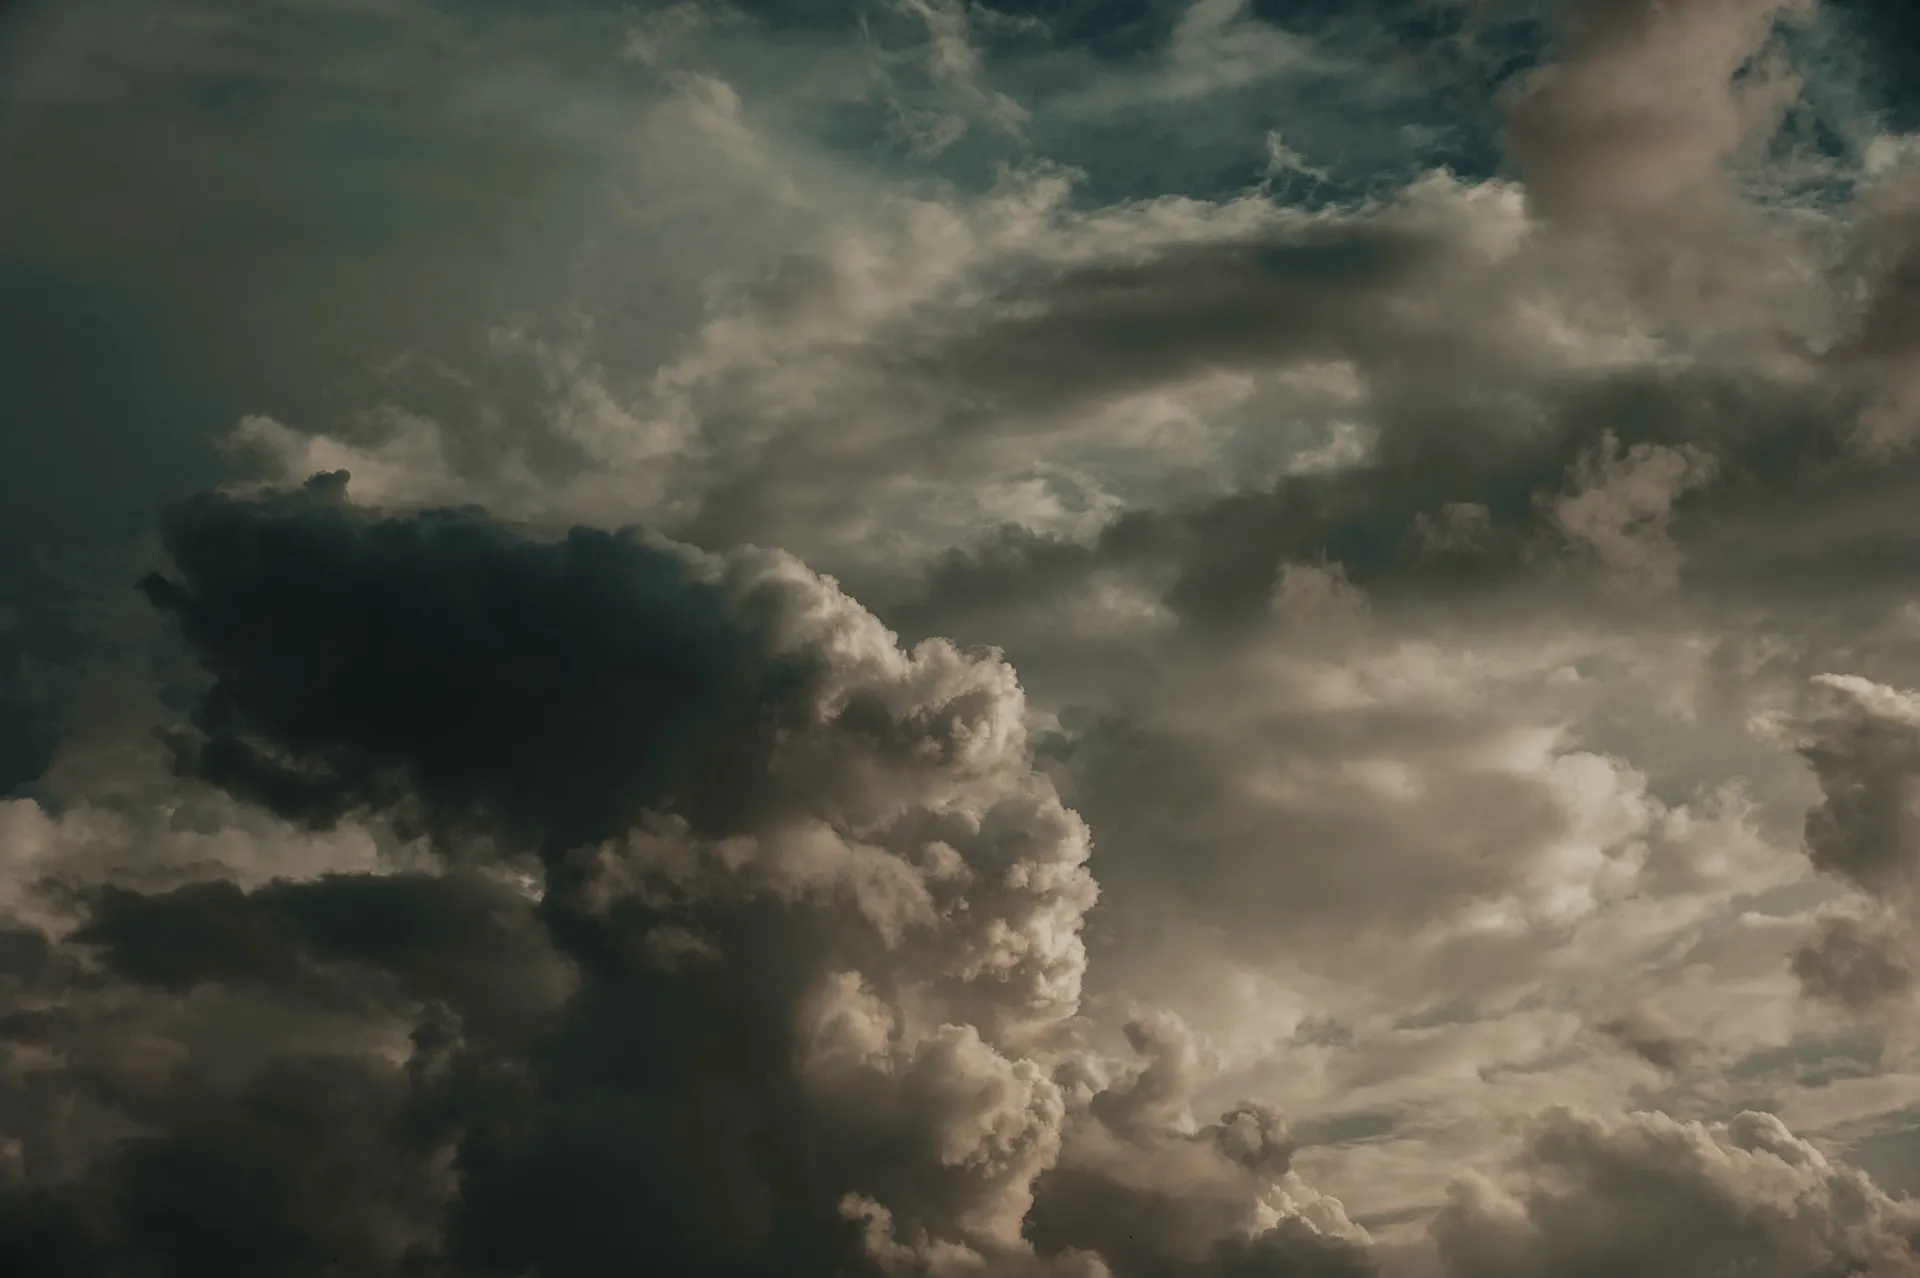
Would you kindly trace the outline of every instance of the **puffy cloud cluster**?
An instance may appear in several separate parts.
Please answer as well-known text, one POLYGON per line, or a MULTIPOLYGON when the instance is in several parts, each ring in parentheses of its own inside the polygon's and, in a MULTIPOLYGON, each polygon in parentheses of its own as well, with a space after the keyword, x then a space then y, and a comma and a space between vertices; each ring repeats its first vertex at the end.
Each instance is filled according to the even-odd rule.
POLYGON ((1458 1184, 1432 1230, 1448 1273, 1464 1278, 1643 1273, 1656 1276, 1737 1273, 1783 1278, 1842 1273, 1887 1278, 1914 1273, 1920 1213, 1910 1201, 1891 1199, 1859 1171, 1831 1161, 1769 1114, 1746 1112, 1724 1123, 1681 1122, 1661 1114, 1638 1113, 1610 1119, 1563 1109, 1548 1113, 1535 1125, 1514 1165, 1515 1185, 1507 1190, 1474 1176, 1458 1184))
POLYGON ((1120 1272, 1153 1275, 1248 1274, 1358 1276, 1376 1273, 1366 1233, 1348 1220, 1340 1203, 1317 1194, 1290 1170, 1295 1146, 1284 1115, 1260 1102, 1243 1102, 1208 1122, 1196 1122, 1193 1102, 1213 1070, 1207 1045, 1176 1017, 1163 1013, 1129 1022, 1124 1033, 1141 1062, 1107 1079, 1080 1079, 1083 1118, 1071 1128, 1060 1161, 1040 1180, 1029 1229, 1041 1247, 1091 1246, 1120 1272))
MULTIPOLYGON (((236 884, 215 863, 160 891, 122 885, 49 848, 34 862, 65 923, 10 925, 7 1111, 36 1118, 10 1145, 4 1239, 32 1272, 592 1274, 635 1263, 697 1273, 837 1273, 856 1261, 903 1273, 1042 1265, 1028 1217, 1071 1146, 1105 1171, 1181 1149, 1211 1168, 1213 1185, 1168 1180, 1165 1191, 1215 1205, 1182 1225, 1181 1246, 1313 1251, 1319 1233, 1265 1191, 1287 1172, 1284 1122, 1255 1106, 1192 1133, 1181 1128, 1188 1091, 1164 1034, 1135 1037, 1149 1063, 1108 1087, 1078 1025, 1083 919, 1094 900, 1087 829, 1032 764, 1022 692, 1005 662, 934 640, 905 652, 873 616, 787 556, 748 550, 718 559, 629 532, 531 540, 464 509, 389 518, 345 505, 333 474, 292 493, 196 499, 168 518, 173 574, 146 582, 205 670, 195 715, 170 742, 176 768, 302 830, 391 825, 432 853, 427 863, 236 884)), ((1186 1251, 1112 1254, 1111 1211, 1072 1221, 1043 1252, 1076 1272, 1145 1271, 1186 1251)))

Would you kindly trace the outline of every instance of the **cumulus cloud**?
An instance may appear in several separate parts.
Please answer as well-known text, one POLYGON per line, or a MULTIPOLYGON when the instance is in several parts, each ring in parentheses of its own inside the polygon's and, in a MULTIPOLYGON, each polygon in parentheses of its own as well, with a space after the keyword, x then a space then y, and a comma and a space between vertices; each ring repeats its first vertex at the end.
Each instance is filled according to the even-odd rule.
POLYGON ((1718 1271, 1786 1275, 1845 1273, 1894 1275, 1913 1272, 1916 1217, 1912 1203, 1889 1198, 1861 1172, 1830 1161, 1771 1115, 1749 1112, 1717 1124, 1686 1123, 1658 1114, 1630 1114, 1614 1120, 1560 1109, 1541 1118, 1514 1164, 1514 1184, 1506 1189, 1478 1177, 1462 1182, 1433 1227, 1446 1270, 1459 1275, 1639 1272, 1676 1275, 1718 1271))
POLYGON ((1038 1183, 1029 1230, 1040 1247, 1091 1246, 1113 1261, 1117 1272, 1156 1275, 1193 1274, 1364 1275, 1376 1272, 1365 1231, 1352 1224, 1339 1202, 1319 1195, 1290 1170, 1295 1146, 1283 1114, 1259 1101, 1242 1101, 1209 1122, 1196 1121, 1193 1104, 1218 1067, 1207 1044, 1177 1017, 1163 1012, 1130 1022, 1124 1029, 1129 1045, 1140 1059, 1085 1096, 1084 1120, 1072 1127, 1060 1160, 1038 1183))
MULTIPOLYGON (((1085 961, 1081 922, 1094 900, 1086 829, 1032 764, 1021 690, 1004 663, 933 640, 909 650, 833 585, 783 555, 747 550, 719 559, 628 532, 532 541, 465 509, 379 517, 340 502, 345 476, 327 475, 292 493, 198 498, 167 521, 173 573, 146 582, 209 676, 191 727, 174 742, 177 766, 301 827, 325 831, 348 819, 416 829, 437 855, 427 871, 336 873, 245 887, 218 876, 164 890, 60 884, 63 849, 42 855, 51 890, 79 891, 80 923, 60 936, 20 931, 23 995, 45 1009, 14 1018, 16 1099, 69 1093, 118 1142, 94 1133, 77 1179, 43 1178, 82 1134, 54 1120, 15 1152, 26 1173, 8 1200, 50 1265, 194 1265, 202 1272, 415 1272, 586 1274, 641 1256, 709 1272, 829 1271, 858 1259, 896 1272, 1042 1263, 1027 1232, 1036 1193, 1082 1125, 1193 1149, 1220 1176, 1225 1202, 1182 1246, 1221 1247, 1229 1267, 1314 1249, 1313 1233, 1296 1210, 1259 1190, 1287 1172, 1285 1121, 1256 1105, 1183 1135, 1190 1081, 1151 1031, 1134 1040, 1156 1062, 1083 1096, 1101 1066, 1074 1028, 1085 961), (195 1024, 223 1006, 264 1040, 243 1053, 195 1024), (252 1196, 224 1216, 211 1212, 230 1182, 252 1196), (311 1036, 327 1020, 353 1028, 328 1049, 311 1036), (288 1113, 273 1088, 304 1088, 288 1113)), ((1047 1254, 1099 1270, 1098 1219, 1047 1239, 1047 1254)))

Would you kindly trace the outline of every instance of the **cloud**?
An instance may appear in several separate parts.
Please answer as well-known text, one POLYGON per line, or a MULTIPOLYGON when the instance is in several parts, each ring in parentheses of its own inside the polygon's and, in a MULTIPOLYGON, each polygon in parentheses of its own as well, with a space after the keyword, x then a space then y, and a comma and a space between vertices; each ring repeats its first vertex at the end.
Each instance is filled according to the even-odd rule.
POLYGON ((1849 1009, 1865 1011, 1910 994, 1915 978, 1910 966, 1912 940, 1898 921, 1837 915, 1824 920, 1817 934, 1794 953, 1791 970, 1811 996, 1832 1000, 1849 1009))
MULTIPOLYGON (((159 891, 74 881, 59 845, 38 854, 51 892, 79 892, 79 923, 51 937, 29 927, 15 945, 33 1012, 7 1031, 28 1052, 56 1053, 64 1068, 8 1074, 19 1100, 70 1093, 96 1131, 53 1124, 16 1150, 23 1173, 6 1202, 48 1264, 159 1265, 165 1272, 301 1272, 319 1256, 369 1272, 594 1274, 635 1257, 711 1272, 828 1272, 856 1260, 898 1271, 1044 1263, 1029 1236, 1036 1195, 1070 1148, 1105 1148, 1091 1129, 1188 1149, 1214 1169, 1221 1204, 1171 1250, 1237 1272, 1364 1272, 1364 1262, 1305 1222, 1339 1208, 1288 1182, 1285 1120, 1254 1103, 1186 1136, 1177 1021, 1134 1040, 1156 1064, 1088 1092, 1106 1066, 1081 1041, 1082 922, 1094 899, 1086 829, 1032 764, 1021 691, 1003 662, 934 640, 907 651, 857 604, 786 556, 747 550, 720 559, 630 533, 529 540, 468 509, 381 516, 342 503, 343 475, 325 475, 294 492, 196 498, 167 519, 173 574, 146 583, 209 675, 178 766, 302 827, 397 821, 429 840, 435 863, 241 886, 218 874, 159 891), (206 1035, 215 1008, 248 1042, 206 1035), (49 1159, 80 1170, 49 1182, 49 1159)), ((1151 1273, 1158 1259, 1098 1258, 1103 1216, 1046 1236, 1057 1262, 1151 1273)))
POLYGON ((1809 739, 1799 748, 1820 786, 1824 802, 1807 813, 1806 848, 1816 868, 1842 877, 1871 893, 1891 896, 1908 892, 1916 869, 1920 867, 1913 788, 1920 765, 1920 701, 1903 692, 1855 676, 1829 675, 1815 679, 1817 705, 1809 725, 1809 739))
POLYGON ((1206 1044, 1175 1016, 1163 1013, 1130 1022, 1124 1030, 1131 1048, 1142 1060, 1087 1096, 1085 1120, 1071 1130, 1060 1162, 1038 1182, 1029 1231, 1043 1251, 1075 1244, 1096 1249, 1123 1274, 1369 1275, 1376 1272, 1365 1232, 1349 1222, 1339 1202, 1320 1197, 1290 1171, 1294 1145, 1283 1114, 1258 1101, 1244 1101, 1206 1123, 1195 1122, 1193 1104, 1213 1073, 1206 1044))
POLYGON ((1621 1046, 1660 1070, 1671 1071, 1681 1068, 1700 1051, 1702 1044, 1653 1007, 1642 1004, 1629 1009, 1601 1024, 1598 1029, 1621 1046))
POLYGON ((354 1010, 358 1000, 373 998, 390 1011, 414 1004, 441 1004, 456 1015, 468 1032, 487 1038, 527 1029, 568 995, 572 972, 548 944, 525 894, 506 884, 471 875, 330 875, 308 882, 275 881, 248 893, 227 879, 208 880, 152 895, 108 884, 87 905, 86 922, 66 939, 94 949, 105 971, 133 985, 180 992, 211 984, 239 988, 258 987, 298 1000, 354 1010))
POLYGON ((805 689, 806 673, 732 620, 721 583, 698 581, 698 566, 633 537, 581 531, 553 548, 520 543, 481 517, 454 511, 414 521, 368 523, 337 505, 344 474, 315 478, 301 493, 260 506, 211 495, 176 509, 164 533, 180 578, 149 577, 148 596, 173 615, 214 679, 186 750, 188 767, 225 788, 310 824, 329 824, 350 810, 414 802, 426 827, 447 833, 464 823, 497 827, 557 851, 622 831, 676 782, 693 787, 718 761, 697 757, 703 739, 752 752, 756 728, 776 729, 784 688, 805 689))
POLYGON ((1508 149, 1526 178, 1530 201, 1550 216, 1669 215, 1678 204, 1721 196, 1727 167, 1742 146, 1770 131, 1794 87, 1777 68, 1760 65, 1759 74, 1745 74, 1768 48, 1777 23, 1812 9, 1804 0, 1576 1, 1568 5, 1569 44, 1562 58, 1537 72, 1509 116, 1508 149))
POLYGON ((1539 1120, 1514 1165, 1514 1187, 1503 1190, 1480 1178, 1462 1182, 1433 1228, 1446 1270, 1455 1275, 1601 1274, 1629 1267, 1638 1272, 1675 1275, 1728 1270, 1784 1276, 1815 1273, 1903 1274, 1911 1272, 1916 1221, 1912 1203, 1891 1199, 1859 1171, 1832 1162, 1770 1115, 1749 1112, 1719 1124, 1686 1123, 1658 1114, 1633 1114, 1611 1119, 1558 1109, 1539 1120))
POLYGON ((1920 702, 1909 693, 1856 676, 1828 674, 1815 679, 1798 749, 1819 784, 1822 800, 1805 815, 1805 849, 1813 867, 1846 881, 1863 899, 1864 909, 1831 915, 1793 958, 1794 972, 1809 993, 1858 1011, 1880 1006, 1909 994, 1917 945, 1912 919, 1920 873, 1920 818, 1916 818, 1916 784, 1920 784, 1920 702))
POLYGON ((641 1266, 706 1274, 1425 1275, 1730 1265, 1768 1273, 1904 1262, 1905 1206, 1805 1150, 1851 1148, 1895 1169, 1917 1083, 1898 1049, 1915 961, 1907 800, 1914 647, 1910 145, 1867 99, 1845 12, 1789 3, 873 3, 313 5, 116 2, 50 14, 3 91, 0 248, 21 314, 4 399, 33 432, 0 500, 0 945, 0 1247, 43 1272, 566 1277, 641 1266), (1548 1116, 1498 1186, 1446 1184, 1511 1152, 1513 1125, 1568 1099, 1595 1117, 1548 1116))
POLYGON ((1689 446, 1667 447, 1643 444, 1622 455, 1617 439, 1604 435, 1598 448, 1575 466, 1572 490, 1552 503, 1552 519, 1569 538, 1595 556, 1609 576, 1633 589, 1657 591, 1672 590, 1679 582, 1680 567, 1668 534, 1673 504, 1680 495, 1709 481, 1714 468, 1711 456, 1689 446))
MULTIPOLYGON (((173 1130, 125 1138, 112 1156, 79 1178, 41 1187, 10 1186, 0 1201, 0 1233, 11 1261, 24 1273, 125 1272, 136 1265, 164 1273, 358 1272, 396 1273, 395 1258, 415 1245, 433 1209, 442 1178, 429 1153, 408 1137, 404 1076, 367 1062, 337 1057, 282 1061, 261 1071, 235 1091, 213 1092, 200 1080, 184 1077, 150 1116, 173 1130)), ((52 1089, 34 1100, 58 1106, 64 1098, 52 1089)))

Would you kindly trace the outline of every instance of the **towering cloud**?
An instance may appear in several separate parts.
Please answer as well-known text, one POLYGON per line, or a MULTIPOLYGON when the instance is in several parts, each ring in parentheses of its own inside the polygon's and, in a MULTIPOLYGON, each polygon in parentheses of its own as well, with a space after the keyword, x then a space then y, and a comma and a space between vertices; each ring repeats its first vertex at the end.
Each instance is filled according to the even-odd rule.
POLYGON ((79 885, 83 921, 52 949, 37 931, 18 934, 27 992, 46 1005, 9 1031, 41 1050, 65 1054, 129 1011, 148 1021, 160 1059, 15 1075, 18 1085, 67 1092, 143 1134, 99 1147, 83 1178, 41 1187, 42 1140, 14 1148, 26 1178, 8 1201, 39 1273, 87 1262, 120 1272, 588 1274, 635 1264, 687 1273, 839 1273, 856 1261, 901 1273, 1042 1264, 1100 1272, 1130 1165, 1186 1148, 1220 1183, 1165 1190, 1218 1203, 1165 1243, 1143 1238, 1110 1262, 1141 1273, 1186 1257, 1316 1254, 1318 1231, 1296 1219, 1282 1242, 1246 1244, 1281 1218, 1262 1189, 1287 1173, 1284 1123, 1256 1106, 1186 1137, 1187 1084, 1164 1080, 1163 1040, 1143 1030, 1134 1047, 1156 1062, 1087 1094, 1102 1067, 1077 1030, 1085 914, 1095 900, 1086 829, 1032 765, 1022 692, 1004 662, 931 640, 910 651, 830 583, 777 553, 710 557, 628 532, 532 541, 467 510, 382 518, 341 503, 342 475, 282 495, 198 498, 168 518, 173 574, 146 582, 208 673, 193 727, 173 741, 178 767, 301 826, 394 821, 430 846, 437 869, 274 881, 249 891, 217 878, 159 892, 79 885), (198 1001, 258 998, 286 1017, 345 1021, 367 1048, 253 1047, 198 1042, 183 1022, 198 1001), (1117 1139, 1140 1147, 1093 1156, 1106 1207, 1036 1240, 1027 1219, 1068 1143, 1117 1139))

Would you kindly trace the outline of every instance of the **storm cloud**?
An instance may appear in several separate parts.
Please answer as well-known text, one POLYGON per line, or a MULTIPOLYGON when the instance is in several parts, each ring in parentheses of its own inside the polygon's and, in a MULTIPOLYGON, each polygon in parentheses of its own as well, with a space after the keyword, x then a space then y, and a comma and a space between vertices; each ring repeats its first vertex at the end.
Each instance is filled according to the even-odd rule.
POLYGON ((698 0, 630 6, 407 0, 93 0, 21 8, 0 34, 0 673, 0 1272, 114 1278, 590 1278, 633 1270, 729 1278, 1514 1278, 1630 1272, 1834 1278, 1915 1270, 1913 995, 1920 962, 1920 605, 1914 602, 1920 154, 1903 17, 1877 0, 1150 0, 698 0))
MULTIPOLYGON (((38 1273, 73 1265, 188 1272, 598 1273, 636 1257, 694 1272, 838 1272, 855 1263, 908 1272, 924 1264, 1042 1265, 1023 1228, 1036 1188, 1086 1104, 1063 1079, 1101 1068, 1073 1025, 1085 960, 1080 925, 1095 897, 1085 828, 1031 764, 1019 686, 1001 662, 933 640, 907 652, 859 606, 785 556, 748 551, 721 561, 632 533, 531 540, 468 510, 368 516, 338 501, 346 476, 326 475, 294 493, 197 499, 167 521, 175 575, 146 583, 210 676, 174 765, 301 826, 399 820, 431 849, 433 871, 273 880, 249 891, 217 877, 158 892, 75 885, 80 922, 52 949, 22 933, 22 961, 35 971, 72 954, 67 982, 34 992, 48 1010, 15 1018, 18 1041, 65 1053, 127 1015, 145 1023, 162 1057, 18 1078, 23 1088, 66 1090, 153 1133, 112 1143, 44 1220, 30 1197, 10 1207, 35 1219, 38 1273), (341 1019, 369 1039, 363 1052, 278 1046, 241 1066, 176 1023, 208 999, 268 1002, 292 1038, 302 1017, 341 1019), (351 1169, 381 1159, 384 1193, 351 1169), (273 1096, 304 1087, 294 1113, 273 1096), (306 1122, 330 1128, 315 1151, 306 1122)), ((1261 1118, 1243 1140, 1233 1116, 1218 1137, 1250 1203, 1286 1163, 1261 1156, 1261 1118)), ((1083 1237, 1048 1240, 1058 1263, 1099 1268, 1083 1237)), ((55 1157, 36 1143, 14 1146, 27 1168, 55 1157)), ((1241 1237, 1225 1218, 1211 1241, 1241 1237)))

